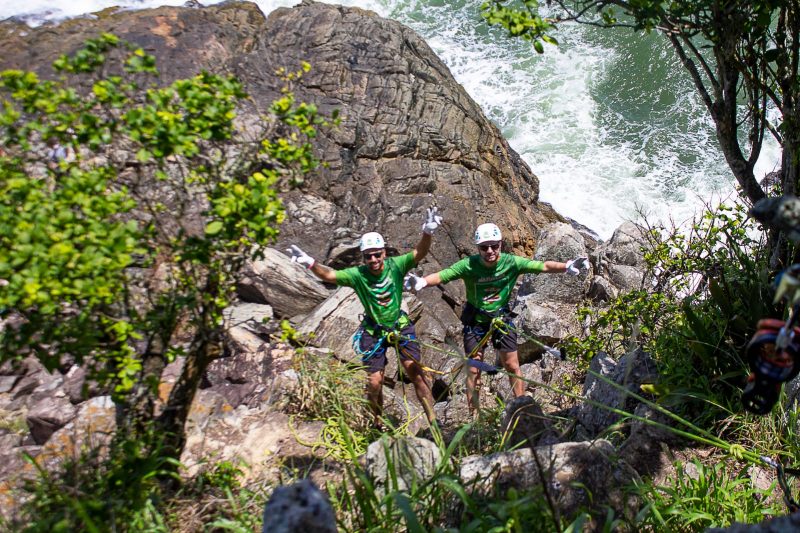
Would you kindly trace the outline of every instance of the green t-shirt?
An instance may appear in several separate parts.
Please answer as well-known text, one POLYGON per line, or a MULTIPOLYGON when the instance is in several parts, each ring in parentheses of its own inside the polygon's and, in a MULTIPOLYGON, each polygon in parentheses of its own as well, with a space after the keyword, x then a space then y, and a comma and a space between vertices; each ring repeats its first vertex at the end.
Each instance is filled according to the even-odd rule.
MULTIPOLYGON (((478 309, 491 313, 495 312, 504 307, 508 302, 513 288, 516 283, 518 276, 524 273, 535 273, 542 272, 544 268, 543 262, 516 256, 512 254, 502 253, 493 267, 487 267, 481 259, 480 255, 475 255, 462 259, 439 273, 442 284, 457 279, 463 279, 466 289, 467 301, 478 309)), ((479 313, 475 319, 479 322, 487 322, 489 318, 479 313)))
POLYGON ((365 309, 365 313, 380 325, 400 329, 406 327, 410 321, 406 315, 401 313, 401 304, 403 288, 403 281, 405 274, 415 266, 414 254, 410 252, 400 256, 385 258, 383 271, 377 277, 371 273, 366 265, 344 269, 336 272, 336 284, 353 288, 365 309))

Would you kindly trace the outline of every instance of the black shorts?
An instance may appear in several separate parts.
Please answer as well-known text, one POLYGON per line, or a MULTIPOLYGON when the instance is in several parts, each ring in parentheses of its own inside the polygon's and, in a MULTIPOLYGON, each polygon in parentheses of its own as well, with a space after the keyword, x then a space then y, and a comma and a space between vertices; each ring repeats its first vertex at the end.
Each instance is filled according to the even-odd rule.
MULTIPOLYGON (((490 325, 466 325, 462 328, 465 353, 469 357, 473 355, 473 351, 490 329, 490 325)), ((508 328, 508 332, 505 333, 497 329, 493 331, 489 340, 494 348, 502 352, 513 352, 517 350, 517 336, 516 331, 512 328, 508 328)))
MULTIPOLYGON (((421 358, 421 352, 419 344, 416 340, 415 328, 413 323, 400 331, 401 339, 398 344, 399 348, 399 353, 401 360, 412 360, 419 363, 421 358)), ((365 370, 369 373, 383 371, 387 364, 387 348, 390 346, 384 338, 376 351, 366 359, 361 358, 365 366, 365 370)), ((382 337, 381 335, 372 335, 362 326, 360 329, 361 335, 359 346, 360 352, 369 354, 374 348, 376 344, 382 337)))

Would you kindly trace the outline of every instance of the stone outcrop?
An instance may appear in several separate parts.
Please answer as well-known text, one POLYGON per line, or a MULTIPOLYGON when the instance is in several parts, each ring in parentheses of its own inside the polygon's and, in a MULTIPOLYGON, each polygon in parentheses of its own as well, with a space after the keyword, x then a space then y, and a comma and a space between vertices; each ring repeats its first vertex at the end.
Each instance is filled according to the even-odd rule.
POLYGON ((639 402, 630 396, 627 392, 640 393, 641 384, 655 382, 658 376, 655 363, 646 352, 636 348, 616 361, 604 352, 599 352, 593 359, 590 365, 590 372, 584 384, 583 396, 595 403, 582 403, 576 409, 575 416, 582 430, 591 437, 619 420, 620 416, 601 406, 632 412, 639 402))
MULTIPOLYGON (((291 86, 297 100, 313 103, 324 113, 340 112, 341 125, 321 131, 314 144, 324 165, 299 189, 283 194, 289 215, 282 228, 279 250, 289 243, 299 244, 317 259, 337 267, 352 263, 360 233, 375 230, 382 232, 393 250, 406 251, 418 241, 424 208, 436 201, 447 223, 429 259, 431 269, 447 265, 471 249, 471 236, 477 223, 492 219, 504 229, 508 248, 531 255, 537 243, 537 229, 549 222, 563 219, 547 205, 538 203, 538 180, 428 46, 413 30, 368 11, 305 1, 293 9, 277 9, 265 18, 253 3, 231 3, 195 9, 166 7, 138 12, 105 12, 97 20, 79 19, 69 21, 54 32, 47 28, 36 30, 6 22, 0 35, 0 68, 28 67, 33 63, 40 74, 48 74, 47 65, 59 55, 76 49, 84 40, 106 30, 139 45, 156 56, 163 81, 190 76, 202 68, 235 73, 244 83, 252 97, 252 109, 243 110, 242 123, 254 123, 284 86, 274 73, 282 66, 291 70, 308 60, 313 69, 291 86)), ((265 301, 280 311, 282 303, 265 301)))
POLYGON ((604 505, 614 509, 617 516, 631 516, 631 511, 635 509, 636 500, 626 494, 624 488, 639 478, 637 473, 623 461, 617 458, 613 446, 606 440, 597 440, 536 447, 533 451, 529 448, 493 454, 489 456, 474 456, 463 459, 460 474, 461 481, 478 494, 490 494, 497 490, 502 493, 512 487, 519 490, 538 488, 549 491, 551 499, 561 512, 568 516, 574 516, 580 509, 592 509, 601 516, 605 515, 604 505))
POLYGON ((376 494, 379 498, 391 491, 408 491, 410 487, 422 484, 433 475, 441 458, 441 453, 438 447, 430 440, 414 437, 380 439, 369 445, 365 458, 365 465, 366 471, 373 483, 376 494))
POLYGON ((628 220, 615 230, 608 242, 600 244, 591 255, 591 260, 597 275, 591 281, 589 296, 599 301, 608 301, 614 299, 622 292, 640 289, 646 286, 646 267, 642 249, 647 243, 647 229, 628 220))
POLYGON ((238 285, 239 296, 245 301, 269 304, 279 316, 289 317, 308 312, 330 295, 330 291, 314 276, 305 269, 297 267, 288 256, 273 248, 266 248, 263 259, 248 263, 242 273, 243 279, 238 285))

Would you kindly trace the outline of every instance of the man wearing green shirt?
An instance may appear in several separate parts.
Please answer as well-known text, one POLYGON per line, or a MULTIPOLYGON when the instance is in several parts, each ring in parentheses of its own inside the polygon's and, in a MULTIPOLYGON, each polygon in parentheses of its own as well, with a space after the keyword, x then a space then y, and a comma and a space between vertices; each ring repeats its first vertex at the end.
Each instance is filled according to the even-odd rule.
MULTIPOLYGON (((459 279, 464 280, 467 300, 462 313, 464 348, 469 358, 482 361, 485 347, 481 342, 491 332, 490 341, 499 352, 502 366, 509 374, 510 384, 515 397, 523 396, 525 388, 524 382, 516 377, 521 375, 518 357, 516 332, 511 322, 510 311, 507 305, 518 276, 525 273, 566 273, 576 276, 587 263, 587 258, 578 258, 564 263, 553 261, 537 261, 501 252, 502 233, 493 222, 479 225, 473 237, 479 253, 465 258, 439 272, 420 277, 411 274, 407 277, 406 286, 417 291, 427 286, 433 286, 459 279), (498 317, 506 326, 492 328, 492 321, 498 317)), ((479 407, 480 373, 479 366, 467 360, 468 371, 466 385, 470 413, 474 416, 479 407)))
POLYGON ((382 387, 385 367, 387 363, 387 348, 392 344, 398 351, 403 369, 412 382, 417 396, 431 424, 435 421, 432 393, 420 363, 420 347, 416 339, 415 329, 407 314, 401 310, 401 302, 404 276, 427 255, 432 241, 432 235, 442 222, 435 206, 428 209, 420 240, 412 252, 395 257, 386 257, 384 239, 379 233, 371 232, 363 235, 360 241, 360 248, 364 261, 363 265, 340 270, 336 270, 318 263, 294 244, 288 249, 293 261, 305 266, 323 281, 353 288, 365 310, 365 315, 356 337, 358 341, 358 348, 368 373, 367 386, 367 397, 371 406, 376 426, 380 426, 383 401, 382 387))

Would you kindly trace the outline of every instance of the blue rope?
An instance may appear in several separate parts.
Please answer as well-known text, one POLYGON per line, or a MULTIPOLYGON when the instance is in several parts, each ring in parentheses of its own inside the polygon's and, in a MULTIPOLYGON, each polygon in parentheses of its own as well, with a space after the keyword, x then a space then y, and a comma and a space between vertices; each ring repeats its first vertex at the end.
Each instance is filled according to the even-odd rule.
POLYGON ((369 352, 362 351, 360 348, 360 343, 364 328, 360 326, 353 338, 353 348, 356 354, 361 355, 361 361, 365 362, 372 358, 379 350, 385 338, 385 335, 380 337, 373 347, 369 352))

